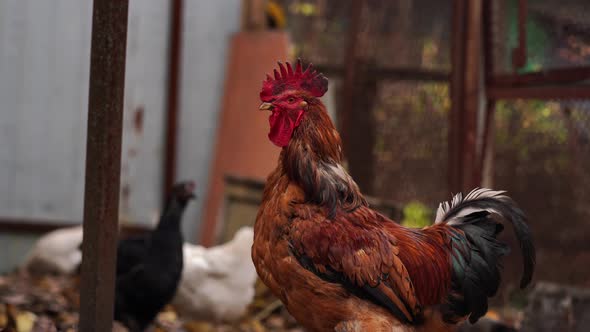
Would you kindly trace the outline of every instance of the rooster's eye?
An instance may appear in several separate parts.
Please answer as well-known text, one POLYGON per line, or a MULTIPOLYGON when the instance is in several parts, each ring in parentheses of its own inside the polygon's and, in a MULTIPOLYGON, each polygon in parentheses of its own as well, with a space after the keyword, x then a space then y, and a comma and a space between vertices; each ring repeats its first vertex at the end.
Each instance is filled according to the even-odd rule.
POLYGON ((290 103, 292 103, 296 100, 292 97, 290 97, 290 99, 289 97, 287 101, 290 103))

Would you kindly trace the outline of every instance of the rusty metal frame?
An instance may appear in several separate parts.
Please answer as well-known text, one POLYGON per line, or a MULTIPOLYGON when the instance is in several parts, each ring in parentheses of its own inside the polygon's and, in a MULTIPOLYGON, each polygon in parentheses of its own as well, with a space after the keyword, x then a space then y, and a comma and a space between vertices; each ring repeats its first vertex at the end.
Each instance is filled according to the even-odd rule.
MULTIPOLYGON (((481 148, 477 157, 477 167, 475 176, 475 180, 479 185, 483 185, 483 176, 485 165, 485 161, 488 154, 493 154, 493 132, 496 101, 488 97, 486 92, 484 128, 483 128, 481 148)), ((492 0, 485 0, 483 4, 482 20, 483 24, 483 40, 484 80, 486 83, 484 89, 487 89, 487 83, 493 75, 495 68, 495 63, 493 55, 493 32, 494 16, 493 18, 494 5, 492 0)))
POLYGON ((57 229, 79 225, 80 221, 51 220, 44 220, 29 218, 12 218, 4 217, 0 219, 0 232, 13 233, 19 233, 40 234, 52 231, 57 229))
MULTIPOLYGON (((39 235, 56 230, 71 227, 80 226, 82 221, 78 220, 67 221, 63 220, 48 220, 28 218, 0 218, 0 232, 23 234, 39 235)), ((143 225, 133 224, 124 224, 119 226, 119 234, 141 234, 149 231, 151 228, 143 225)))
POLYGON ((583 86, 577 85, 579 86, 546 86, 538 87, 534 86, 522 87, 488 87, 487 93, 490 98, 495 99, 527 99, 548 100, 571 99, 590 99, 590 85, 583 86))
POLYGON ((84 247, 81 267, 80 312, 79 330, 85 332, 111 331, 113 322, 116 255, 118 232, 118 221, 123 111, 128 10, 128 0, 95 0, 93 5, 88 116, 84 205, 83 239, 84 247))
MULTIPOLYGON (((544 100, 567 99, 582 99, 590 98, 590 84, 579 84, 590 79, 590 66, 582 66, 556 69, 526 73, 495 74, 493 70, 488 71, 486 82, 486 89, 487 97, 494 101, 498 99, 533 99, 544 100)), ((522 67, 526 61, 526 21, 528 14, 528 0, 519 0, 518 16, 519 44, 513 51, 513 69, 515 70, 522 67)), ((486 25, 490 25, 488 34, 485 38, 489 41, 486 45, 486 58, 492 58, 493 38, 493 31, 492 27, 494 16, 492 8, 493 0, 486 0, 487 6, 483 16, 489 15, 486 25)))
POLYGON ((558 84, 573 84, 588 80, 590 80, 590 66, 556 69, 520 74, 502 74, 492 75, 487 83, 492 87, 516 87, 537 85, 558 84))
POLYGON ((170 21, 170 37, 168 67, 168 76, 166 118, 165 155, 163 168, 164 174, 162 192, 163 205, 176 179, 177 163, 178 129, 179 98, 180 94, 180 82, 182 42, 183 10, 184 4, 184 0, 172 0, 170 3, 171 8, 170 21))
POLYGON ((364 0, 353 0, 349 10, 350 24, 347 33, 347 49, 344 68, 344 78, 339 102, 338 114, 344 154, 348 162, 348 169, 361 189, 368 194, 372 194, 374 175, 373 158, 371 149, 366 150, 366 146, 373 146, 375 141, 374 120, 372 116, 361 115, 357 110, 364 109, 371 109, 377 87, 377 78, 368 73, 376 64, 370 59, 363 58, 360 54, 364 33, 361 32, 361 18, 366 7, 364 0))
POLYGON ((452 66, 450 87, 451 95, 451 110, 449 114, 449 127, 448 140, 449 150, 448 169, 449 189, 454 192, 469 190, 473 187, 479 185, 480 174, 477 150, 477 117, 479 105, 481 88, 480 83, 481 76, 482 48, 480 34, 482 30, 482 16, 483 0, 454 0, 453 5, 451 51, 451 62, 452 66))
MULTIPOLYGON (((495 17, 494 6, 494 0, 485 0, 483 16, 484 28, 484 42, 486 86, 486 125, 484 129, 484 140, 482 146, 482 152, 478 160, 479 168, 483 170, 486 157, 486 153, 493 153, 493 118, 496 101, 500 99, 525 99, 548 100, 573 99, 590 99, 590 85, 585 83, 590 80, 590 66, 572 67, 525 73, 495 74, 494 66, 493 51, 494 34, 493 27, 495 17)), ((528 4, 527 0, 519 0, 518 24, 519 34, 519 46, 513 50, 513 69, 522 68, 526 62, 526 24, 528 4)))
MULTIPOLYGON (((404 68, 377 67, 368 71, 368 74, 374 76, 378 81, 382 80, 399 81, 419 81, 442 82, 449 82, 450 78, 450 74, 446 71, 417 68, 404 68)), ((330 77, 337 77, 341 78, 346 77, 347 69, 341 66, 326 64, 314 64, 314 66, 317 70, 330 77)))
MULTIPOLYGON (((341 105, 342 110, 339 115, 340 128, 347 128, 351 118, 351 112, 353 112, 354 84, 356 74, 355 65, 359 40, 360 21, 363 7, 363 0, 353 0, 350 9, 350 25, 348 29, 347 43, 345 63, 343 68, 344 72, 342 88, 341 105)), ((347 147, 346 143, 348 140, 348 133, 346 130, 342 130, 342 139, 347 147)))
POLYGON ((483 25, 482 27, 483 0, 469 0, 467 3, 465 41, 465 66, 464 70, 465 80, 464 85, 463 114, 461 134, 462 134, 461 143, 463 145, 462 156, 462 191, 467 191, 479 185, 478 176, 480 172, 477 161, 478 155, 478 125, 477 127, 482 90, 486 88, 482 83, 482 75, 483 45, 481 40, 483 25))
POLYGON ((448 178, 450 190, 456 192, 461 190, 461 157, 462 153, 461 136, 460 132, 461 128, 462 119, 460 110, 461 106, 460 101, 463 100, 464 90, 463 88, 464 82, 463 68, 465 67, 465 49, 464 37, 466 26, 465 18, 466 14, 466 0, 453 0, 452 20, 451 53, 451 77, 450 86, 451 108, 449 115, 448 146, 448 178))
POLYGON ((528 14, 528 0, 518 0, 518 46, 512 50, 512 62, 513 70, 515 71, 525 66, 527 59, 527 53, 526 30, 526 22, 528 14))

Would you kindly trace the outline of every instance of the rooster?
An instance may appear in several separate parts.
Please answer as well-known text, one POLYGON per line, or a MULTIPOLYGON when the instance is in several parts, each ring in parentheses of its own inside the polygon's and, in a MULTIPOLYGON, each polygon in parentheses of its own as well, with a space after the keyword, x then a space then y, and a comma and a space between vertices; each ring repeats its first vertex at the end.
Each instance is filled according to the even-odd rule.
POLYGON ((488 298, 496 294, 500 281, 500 258, 509 252, 508 246, 496 239, 506 221, 511 223, 519 241, 524 263, 520 286, 525 288, 531 281, 535 263, 535 252, 525 215, 504 192, 485 189, 475 189, 465 196, 457 194, 451 202, 440 204, 434 225, 420 229, 405 228, 370 208, 355 182, 342 166, 343 157, 340 138, 320 98, 327 90, 328 80, 309 65, 304 71, 299 60, 294 69, 289 63, 282 65, 263 81, 260 109, 271 111, 269 141, 282 148, 276 169, 269 175, 256 221, 252 257, 259 276, 301 324, 312 331, 454 331, 458 323, 467 319, 474 323, 487 312, 488 298))

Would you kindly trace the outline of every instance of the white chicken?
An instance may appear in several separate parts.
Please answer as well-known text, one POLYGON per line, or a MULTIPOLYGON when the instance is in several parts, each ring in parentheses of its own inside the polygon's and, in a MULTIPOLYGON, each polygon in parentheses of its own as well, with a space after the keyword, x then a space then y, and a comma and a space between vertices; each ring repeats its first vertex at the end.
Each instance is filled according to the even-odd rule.
POLYGON ((253 231, 251 227, 242 227, 234 236, 232 240, 224 244, 210 248, 184 244, 184 267, 180 284, 172 304, 182 316, 198 319, 203 319, 219 321, 231 321, 240 318, 245 312, 248 305, 252 302, 255 292, 254 287, 257 275, 249 253, 253 242, 253 231))
MULTIPOLYGON (((218 321, 230 321, 238 319, 243 315, 254 296, 254 288, 257 275, 250 256, 250 251, 253 241, 253 229, 249 227, 244 227, 237 231, 232 240, 221 245, 209 248, 187 243, 183 244, 184 266, 180 283, 172 304, 180 315, 188 318, 218 321)), ((51 232, 41 237, 34 246, 23 265, 24 268, 33 273, 46 273, 69 274, 76 272, 81 261, 82 254, 80 249, 83 233, 81 225, 51 232)))
POLYGON ((35 244, 25 260, 23 267, 30 272, 38 274, 70 274, 75 272, 82 260, 82 254, 79 247, 82 242, 83 230, 82 225, 58 229, 42 236, 35 244))

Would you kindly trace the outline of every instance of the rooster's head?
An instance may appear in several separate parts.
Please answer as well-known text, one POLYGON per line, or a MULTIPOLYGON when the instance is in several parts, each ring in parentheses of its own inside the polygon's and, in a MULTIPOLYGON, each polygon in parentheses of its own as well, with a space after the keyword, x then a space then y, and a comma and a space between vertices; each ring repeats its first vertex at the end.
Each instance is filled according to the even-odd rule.
POLYGON ((303 71, 300 59, 298 60, 294 70, 288 61, 285 66, 279 62, 279 70, 274 69, 274 78, 268 75, 264 82, 260 96, 262 103, 259 110, 268 110, 272 112, 269 118, 270 127, 269 139, 276 145, 280 147, 287 146, 292 136, 294 131, 299 125, 311 103, 315 103, 318 98, 324 95, 328 88, 328 81, 326 77, 314 70, 311 64, 303 71))

